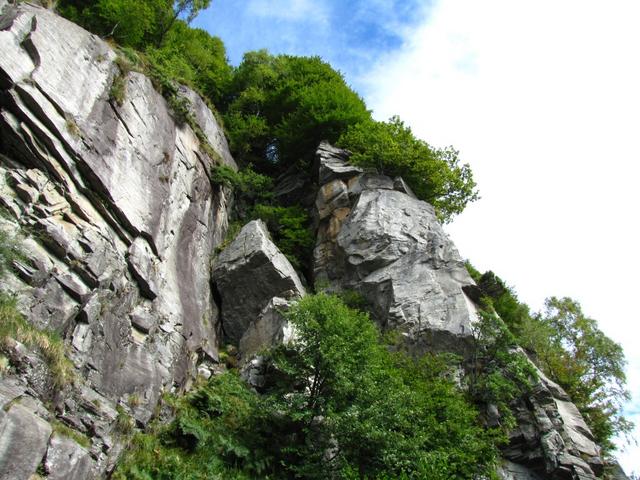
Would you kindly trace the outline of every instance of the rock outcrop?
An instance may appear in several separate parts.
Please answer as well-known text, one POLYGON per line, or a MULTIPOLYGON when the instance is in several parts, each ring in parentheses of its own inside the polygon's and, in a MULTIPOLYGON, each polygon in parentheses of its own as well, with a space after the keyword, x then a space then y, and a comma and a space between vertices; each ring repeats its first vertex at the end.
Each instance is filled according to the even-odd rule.
MULTIPOLYGON (((0 478, 27 478, 40 467, 52 478, 91 478, 105 471, 119 452, 115 432, 118 416, 131 415, 140 426, 148 421, 162 392, 183 388, 195 375, 198 363, 215 361, 219 336, 217 307, 211 296, 209 257, 224 237, 227 226, 228 192, 210 185, 210 170, 216 160, 235 168, 223 134, 210 110, 193 91, 182 89, 200 131, 174 120, 168 104, 144 74, 133 72, 124 75, 115 63, 117 54, 106 42, 47 10, 27 4, 12 5, 0 2, 0 201, 6 213, 0 221, 3 230, 17 233, 28 258, 15 264, 17 274, 3 281, 2 289, 17 293, 18 307, 32 325, 56 331, 68 345, 77 380, 61 389, 51 386, 27 363, 20 372, 12 370, 0 380, 0 392, 11 407, 0 413, 0 478), (51 431, 56 421, 91 439, 88 448, 51 431), (113 98, 114 81, 124 85, 124 99, 113 98), (202 146, 203 133, 211 148, 202 146)), ((34 365, 43 363, 34 352, 27 354, 34 365)))
POLYGON ((471 329, 477 315, 475 305, 465 293, 465 289, 476 287, 455 247, 438 222, 433 207, 415 198, 403 181, 384 176, 367 173, 346 163, 346 153, 323 143, 318 151, 319 179, 321 183, 316 202, 318 234, 314 257, 315 284, 324 285, 330 290, 354 290, 362 295, 372 307, 372 314, 383 328, 392 328, 401 331, 417 353, 427 350, 448 351, 463 351, 471 336, 471 329))
MULTIPOLYGON (((417 199, 402 180, 369 173, 348 165, 348 153, 323 143, 316 154, 320 186, 316 201, 316 214, 318 234, 314 257, 314 272, 316 284, 332 291, 353 290, 362 295, 371 307, 373 316, 384 329, 396 329, 403 333, 405 343, 413 353, 419 355, 426 351, 468 353, 472 338, 472 328, 477 319, 477 310, 473 299, 478 299, 478 291, 454 245, 444 232, 431 206, 417 199)), ((520 399, 514 406, 518 425, 510 435, 510 444, 503 450, 504 462, 499 473, 504 480, 529 480, 594 479, 602 473, 603 467, 598 446, 578 410, 561 388, 539 372, 539 380, 530 393, 520 399)))
MULTIPOLYGON (((281 313, 306 291, 292 266, 271 241, 262 221, 249 222, 230 245, 211 260, 227 231, 231 193, 210 183, 210 170, 216 163, 236 168, 222 131, 211 111, 196 93, 184 87, 177 89, 192 113, 187 124, 175 119, 168 104, 142 72, 122 72, 116 61, 118 53, 104 41, 43 8, 0 1, 0 231, 19 240, 25 255, 2 281, 0 290, 16 294, 17 307, 31 327, 56 334, 64 342, 72 374, 55 379, 46 338, 38 348, 11 331, 2 338, 0 365, 0 479, 27 479, 38 473, 54 480, 99 478, 109 473, 122 449, 121 432, 135 425, 142 427, 152 418, 162 392, 186 390, 196 375, 210 376, 217 369, 218 345, 227 341, 235 345, 244 363, 243 375, 257 390, 263 385, 265 368, 259 355, 263 348, 288 340, 295 334, 281 313)), ((323 143, 317 151, 316 242, 313 271, 316 286, 330 291, 352 290, 363 296, 380 327, 401 331, 406 346, 417 355, 427 351, 470 352, 478 291, 453 243, 445 234, 431 205, 417 199, 403 180, 369 172, 348 163, 349 153, 323 143)), ((583 418, 562 389, 541 374, 538 384, 514 405, 518 425, 511 434, 499 475, 506 480, 594 479, 604 471, 599 451, 583 418)), ((279 179, 275 195, 285 204, 307 204, 313 191, 308 175, 289 171, 279 179)))
POLYGON ((271 240, 265 224, 259 219, 245 225, 231 244, 218 255, 214 262, 213 279, 220 298, 222 317, 222 326, 227 339, 234 344, 239 344, 251 323, 258 319, 262 311, 274 297, 282 297, 293 298, 303 296, 305 291, 297 274, 287 258, 282 254, 271 240))

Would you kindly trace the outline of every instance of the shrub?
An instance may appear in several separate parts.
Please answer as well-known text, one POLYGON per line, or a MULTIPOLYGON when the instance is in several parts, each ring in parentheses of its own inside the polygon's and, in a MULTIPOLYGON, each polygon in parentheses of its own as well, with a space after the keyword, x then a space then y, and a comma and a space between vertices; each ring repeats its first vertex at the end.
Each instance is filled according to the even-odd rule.
POLYGON ((367 315, 346 307, 337 297, 319 295, 305 297, 286 314, 298 331, 293 344, 276 348, 266 358, 270 373, 264 394, 259 395, 252 391, 232 372, 216 376, 183 397, 172 400, 176 417, 170 424, 136 436, 130 449, 114 474, 115 479, 181 478, 200 479, 210 478, 263 479, 273 478, 344 479, 363 478, 436 479, 461 479, 492 478, 496 455, 494 433, 485 431, 478 423, 476 411, 447 377, 448 364, 438 357, 428 357, 419 363, 400 354, 391 354, 380 341, 377 330, 367 315))
POLYGON ((314 243, 314 236, 310 224, 310 217, 306 210, 298 206, 287 207, 256 204, 251 213, 251 218, 260 218, 266 223, 276 245, 287 257, 295 268, 309 267, 309 261, 314 243))
POLYGON ((347 86, 342 75, 318 57, 273 56, 263 50, 245 53, 243 61, 236 70, 230 86, 225 119, 233 151, 240 161, 253 163, 261 171, 280 172, 295 164, 309 166, 320 140, 336 141, 342 132, 349 126, 369 118, 370 114, 361 98, 347 86))
POLYGON ((402 176, 414 192, 417 197, 430 203, 434 206, 441 220, 448 223, 454 215, 462 212, 468 203, 477 199, 478 195, 470 167, 466 164, 460 165, 457 151, 450 147, 443 149, 435 149, 413 135, 412 131, 397 117, 392 117, 388 122, 366 121, 353 125, 341 135, 338 144, 342 147, 352 151, 351 162, 357 165, 374 168, 380 173, 392 176, 402 176))

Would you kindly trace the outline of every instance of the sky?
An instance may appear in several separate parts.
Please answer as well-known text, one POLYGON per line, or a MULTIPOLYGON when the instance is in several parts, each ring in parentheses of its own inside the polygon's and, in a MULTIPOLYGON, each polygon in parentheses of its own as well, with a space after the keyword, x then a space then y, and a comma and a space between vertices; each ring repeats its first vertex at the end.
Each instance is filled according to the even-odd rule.
MULTIPOLYGON (((540 310, 547 296, 569 296, 579 301, 587 315, 598 320, 601 330, 623 346, 628 360, 628 387, 633 397, 625 414, 640 426, 640 315, 637 306, 640 266, 640 188, 640 27, 640 3, 636 0, 483 0, 214 0, 212 7, 199 16, 195 24, 224 39, 231 63, 238 65, 245 51, 266 48, 273 53, 321 56, 344 74, 348 83, 361 95, 377 119, 384 120, 397 113, 418 136, 435 146, 454 145, 463 161, 470 163, 482 197, 446 227, 461 254, 482 271, 491 269, 508 282, 534 310, 540 310)), ((640 447, 631 444, 617 456, 628 474, 640 471, 640 447)), ((636 427, 634 437, 640 441, 640 427, 636 427)))

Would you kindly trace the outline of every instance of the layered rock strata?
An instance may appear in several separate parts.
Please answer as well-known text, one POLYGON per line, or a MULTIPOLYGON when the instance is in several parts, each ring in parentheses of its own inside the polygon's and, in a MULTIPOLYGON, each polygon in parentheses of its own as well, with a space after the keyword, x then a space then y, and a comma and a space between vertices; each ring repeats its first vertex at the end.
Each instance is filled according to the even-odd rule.
POLYGON ((102 475, 118 454, 117 418, 130 415, 140 426, 148 422, 162 392, 183 388, 201 367, 217 359, 218 312, 210 286, 209 258, 215 246, 224 238, 227 226, 228 192, 211 186, 210 171, 216 160, 235 168, 223 134, 212 113, 196 93, 182 88, 200 132, 175 120, 167 103, 144 74, 133 72, 124 75, 115 63, 117 54, 106 42, 47 10, 27 4, 11 5, 2 1, 0 23, 0 201, 5 213, 0 221, 3 229, 15 234, 27 257, 15 265, 17 274, 3 280, 2 289, 17 294, 19 309, 33 326, 55 331, 65 342, 76 373, 75 383, 59 388, 47 382, 42 357, 20 344, 14 348, 26 360, 0 380, 0 398, 6 407, 0 414, 0 478, 27 478, 39 468, 52 478, 81 479, 102 475), (58 422, 88 439, 86 446, 53 432, 58 422), (123 98, 114 98, 115 81, 124 88, 123 98), (211 146, 203 147, 203 135, 211 146))

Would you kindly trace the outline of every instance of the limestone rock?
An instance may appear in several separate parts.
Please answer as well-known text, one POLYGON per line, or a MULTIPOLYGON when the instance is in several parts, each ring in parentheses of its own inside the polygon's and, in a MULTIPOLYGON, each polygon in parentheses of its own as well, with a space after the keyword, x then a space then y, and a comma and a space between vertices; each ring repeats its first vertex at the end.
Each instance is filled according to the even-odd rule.
POLYGON ((215 261, 212 277, 221 299, 222 325, 226 336, 234 345, 239 342, 249 326, 258 316, 262 310, 273 297, 278 296, 292 297, 304 295, 305 291, 296 272, 287 259, 277 248, 270 238, 265 224, 259 219, 245 225, 230 245, 218 255, 215 261))

